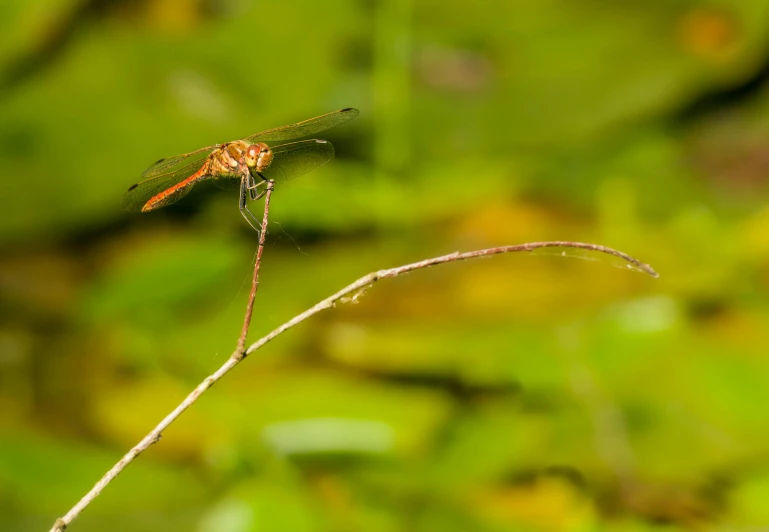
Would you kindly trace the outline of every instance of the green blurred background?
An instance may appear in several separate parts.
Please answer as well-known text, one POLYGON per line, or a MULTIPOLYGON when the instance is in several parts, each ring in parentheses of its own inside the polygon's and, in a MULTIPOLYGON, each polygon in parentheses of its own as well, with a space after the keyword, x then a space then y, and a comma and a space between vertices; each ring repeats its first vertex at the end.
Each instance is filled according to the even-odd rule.
POLYGON ((237 211, 237 195, 202 184, 176 205, 146 215, 120 211, 120 196, 152 161, 345 107, 359 107, 360 118, 320 135, 336 145, 336 160, 276 191, 251 341, 367 272, 453 251, 552 239, 591 241, 619 248, 655 266, 659 280, 594 261, 519 254, 436 268, 376 284, 358 304, 340 306, 308 321, 265 347, 220 382, 74 522, 70 531, 316 531, 755 530, 769 525, 769 7, 767 0, 535 1, 366 0, 266 2, 243 0, 11 0, 0 5, 0 531, 48 530, 115 462, 232 352, 241 324, 257 239, 237 211))

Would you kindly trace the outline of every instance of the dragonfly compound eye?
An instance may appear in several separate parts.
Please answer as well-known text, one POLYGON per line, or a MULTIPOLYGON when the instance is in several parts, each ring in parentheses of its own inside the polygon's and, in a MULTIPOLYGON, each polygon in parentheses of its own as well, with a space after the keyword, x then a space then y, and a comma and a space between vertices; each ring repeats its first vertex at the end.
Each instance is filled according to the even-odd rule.
POLYGON ((244 159, 248 167, 251 168, 255 167, 257 164, 261 149, 258 145, 251 145, 247 148, 244 159))
POLYGON ((244 159, 248 167, 260 171, 265 170, 272 160, 273 156, 272 150, 265 143, 256 143, 258 144, 249 145, 245 153, 244 159))
POLYGON ((260 153, 257 162, 257 170, 261 171, 267 168, 270 164, 273 159, 273 154, 272 150, 265 146, 263 150, 260 153))

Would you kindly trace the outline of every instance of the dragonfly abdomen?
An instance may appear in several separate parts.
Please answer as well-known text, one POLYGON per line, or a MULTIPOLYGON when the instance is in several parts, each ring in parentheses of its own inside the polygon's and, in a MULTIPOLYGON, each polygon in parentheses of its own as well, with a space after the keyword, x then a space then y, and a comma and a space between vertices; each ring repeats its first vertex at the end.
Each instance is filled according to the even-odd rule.
POLYGON ((208 177, 209 164, 204 164, 197 172, 180 182, 160 192, 148 200, 142 208, 140 212, 147 212, 164 206, 177 200, 186 195, 195 183, 208 177))

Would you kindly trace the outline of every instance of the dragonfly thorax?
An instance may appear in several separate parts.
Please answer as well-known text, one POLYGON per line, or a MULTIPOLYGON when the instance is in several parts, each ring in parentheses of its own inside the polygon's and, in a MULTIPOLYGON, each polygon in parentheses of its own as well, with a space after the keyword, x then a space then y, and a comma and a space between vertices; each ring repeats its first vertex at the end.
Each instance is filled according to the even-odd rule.
POLYGON ((227 143, 222 145, 212 153, 209 159, 208 173, 216 179, 226 179, 232 177, 241 177, 237 167, 244 163, 250 170, 258 172, 265 170, 270 164, 273 158, 273 151, 264 143, 249 144, 241 140, 227 143))

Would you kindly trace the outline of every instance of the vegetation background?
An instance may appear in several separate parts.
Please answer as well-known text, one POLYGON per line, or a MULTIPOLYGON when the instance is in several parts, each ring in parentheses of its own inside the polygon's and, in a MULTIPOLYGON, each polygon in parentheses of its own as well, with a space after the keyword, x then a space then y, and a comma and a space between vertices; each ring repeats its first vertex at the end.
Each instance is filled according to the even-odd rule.
POLYGON ((361 108, 359 119, 321 135, 336 145, 338 159, 276 191, 251 339, 256 338, 367 272, 449 252, 552 239, 591 241, 625 250, 656 267, 659 280, 601 263, 544 256, 513 255, 428 270, 376 285, 358 305, 344 305, 302 325, 248 359, 166 432, 162 441, 126 470, 71 527, 71 531, 316 531, 753 530, 769 526, 769 204, 769 4, 763 0, 539 1, 367 0, 264 2, 241 0, 15 0, 0 2, 0 527, 15 532, 47 530, 113 463, 231 353, 241 325, 257 238, 238 213, 234 194, 201 185, 180 203, 148 215, 120 211, 120 195, 156 159, 350 106, 361 108))

